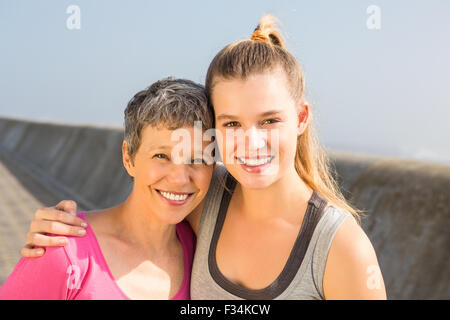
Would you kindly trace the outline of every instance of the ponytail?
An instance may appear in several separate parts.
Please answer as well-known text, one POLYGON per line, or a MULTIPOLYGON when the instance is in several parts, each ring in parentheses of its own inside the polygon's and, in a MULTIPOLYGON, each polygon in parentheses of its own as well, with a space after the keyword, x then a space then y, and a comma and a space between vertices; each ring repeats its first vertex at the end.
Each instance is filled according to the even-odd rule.
MULTIPOLYGON (((215 84, 224 79, 244 79, 253 74, 259 74, 272 71, 279 67, 285 73, 288 84, 288 88, 294 101, 300 106, 304 103, 305 82, 302 68, 294 56, 286 50, 284 38, 276 26, 277 19, 269 15, 264 15, 255 29, 249 40, 237 41, 225 47, 216 55, 208 68, 205 85, 206 91, 210 104, 212 100, 212 94, 215 84)), ((326 153, 320 145, 311 121, 304 132, 297 140, 297 149, 295 159, 295 168, 299 176, 306 184, 324 197, 332 204, 351 213, 359 224, 361 223, 358 209, 354 208, 347 202, 331 172, 329 161, 326 153)))

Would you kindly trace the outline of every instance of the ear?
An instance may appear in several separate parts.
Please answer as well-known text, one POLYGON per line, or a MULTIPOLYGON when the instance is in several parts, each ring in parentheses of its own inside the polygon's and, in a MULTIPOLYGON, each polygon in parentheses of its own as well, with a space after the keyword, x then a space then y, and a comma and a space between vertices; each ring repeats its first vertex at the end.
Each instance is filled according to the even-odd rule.
POLYGON ((306 100, 302 100, 297 116, 298 116, 297 133, 298 136, 302 135, 303 133, 306 129, 307 128, 310 121, 310 112, 309 105, 306 100))
POLYGON ((127 142, 124 139, 122 146, 122 152, 123 164, 126 170, 131 177, 134 177, 135 173, 135 170, 133 161, 131 158, 131 157, 128 152, 127 142))

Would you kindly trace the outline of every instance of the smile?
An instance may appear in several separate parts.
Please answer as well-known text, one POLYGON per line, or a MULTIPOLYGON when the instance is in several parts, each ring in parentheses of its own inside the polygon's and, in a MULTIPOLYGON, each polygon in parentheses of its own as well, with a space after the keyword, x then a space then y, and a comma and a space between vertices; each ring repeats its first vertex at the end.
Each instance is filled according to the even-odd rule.
POLYGON ((156 190, 158 194, 170 204, 180 205, 184 204, 187 200, 187 199, 191 197, 194 193, 168 192, 169 191, 156 190))
POLYGON ((249 158, 245 159, 238 157, 237 158, 241 164, 242 164, 249 167, 255 167, 267 164, 273 160, 274 156, 267 156, 269 157, 255 158, 249 158))

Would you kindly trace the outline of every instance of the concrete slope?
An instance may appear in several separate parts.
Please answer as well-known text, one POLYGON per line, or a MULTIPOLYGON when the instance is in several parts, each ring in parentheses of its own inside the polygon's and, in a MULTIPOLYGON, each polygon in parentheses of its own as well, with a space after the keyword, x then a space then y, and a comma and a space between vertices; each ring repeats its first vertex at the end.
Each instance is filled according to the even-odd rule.
POLYGON ((90 126, 82 127, 63 125, 37 123, 0 118, 0 281, 1 285, 20 258, 20 251, 26 238, 29 225, 37 208, 54 205, 64 199, 72 199, 78 202, 80 210, 108 207, 119 203, 125 199, 131 186, 129 178, 122 166, 121 157, 121 145, 123 134, 121 129, 99 128, 90 126))
POLYGON ((377 253, 387 289, 388 298, 397 299, 450 299, 450 218, 450 166, 416 161, 360 156, 334 152, 332 156, 339 176, 341 188, 345 191, 347 198, 358 208, 364 211, 362 220, 364 229, 371 240, 377 253))
POLYGON ((44 205, 38 199, 40 196, 51 197, 51 192, 45 192, 45 187, 37 183, 13 163, 8 162, 6 158, 0 154, 0 245, 0 283, 2 283, 14 267, 19 257, 18 254, 26 238, 26 234, 33 212, 44 205), (28 188, 24 187, 20 181, 27 180, 28 188))
POLYGON ((130 180, 122 165, 121 146, 123 135, 122 129, 101 128, 89 126, 75 126, 28 122, 9 119, 0 119, 0 151, 7 155, 19 165, 25 168, 51 188, 71 199, 76 199, 82 208, 98 208, 107 207, 122 201, 128 193, 130 186, 130 180))
MULTIPOLYGON (((390 299, 450 299, 450 234, 450 166, 413 161, 356 155, 332 151, 331 156, 342 189, 353 204, 364 211, 363 227, 375 247, 390 299)), ((122 129, 37 123, 10 119, 0 119, 0 172, 2 193, 0 197, 0 240, 2 244, 0 251, 0 283, 4 280, 20 257, 20 249, 35 209, 43 205, 53 205, 62 199, 72 199, 77 201, 82 209, 88 209, 108 207, 121 202, 129 193, 130 181, 122 165, 121 156, 122 129)))

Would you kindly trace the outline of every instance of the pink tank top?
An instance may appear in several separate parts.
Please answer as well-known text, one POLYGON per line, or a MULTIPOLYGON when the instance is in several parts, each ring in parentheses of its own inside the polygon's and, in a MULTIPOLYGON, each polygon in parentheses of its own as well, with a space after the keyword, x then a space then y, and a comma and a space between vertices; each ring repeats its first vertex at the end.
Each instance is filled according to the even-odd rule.
MULTIPOLYGON (((47 247, 44 256, 39 258, 21 258, 13 271, 0 288, 0 300, 13 299, 26 300, 30 299, 49 300, 117 300, 130 299, 120 288, 116 282, 105 260, 93 230, 88 225, 86 236, 82 237, 68 237, 68 245, 61 247, 47 247)), ((187 222, 184 221, 176 225, 176 231, 184 252, 184 278, 180 290, 172 299, 177 300, 190 300, 190 279, 195 246, 195 235, 187 222)), ((86 221, 83 211, 82 212, 77 215, 86 221)))

